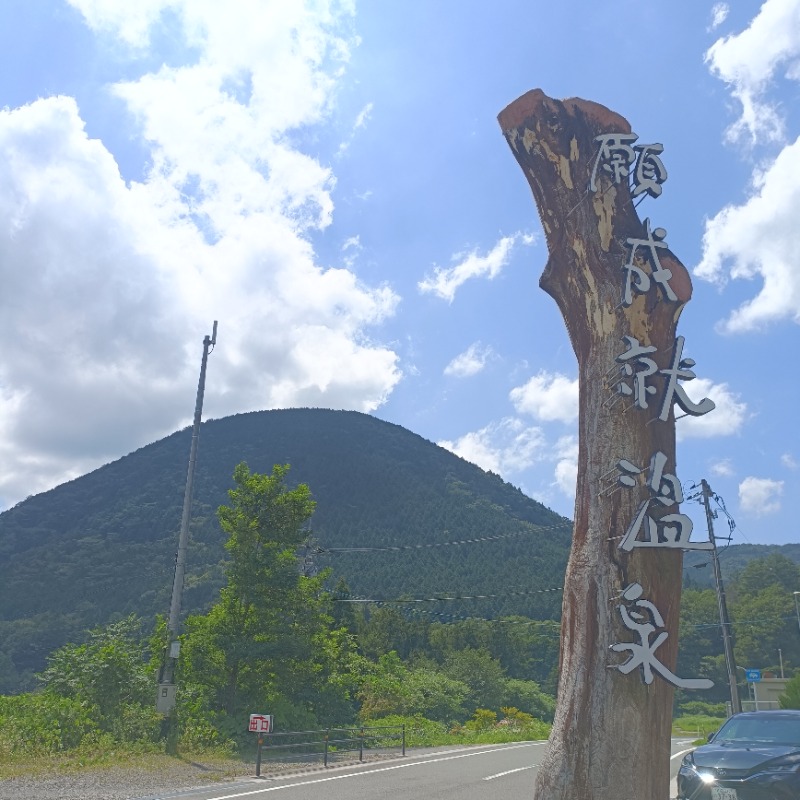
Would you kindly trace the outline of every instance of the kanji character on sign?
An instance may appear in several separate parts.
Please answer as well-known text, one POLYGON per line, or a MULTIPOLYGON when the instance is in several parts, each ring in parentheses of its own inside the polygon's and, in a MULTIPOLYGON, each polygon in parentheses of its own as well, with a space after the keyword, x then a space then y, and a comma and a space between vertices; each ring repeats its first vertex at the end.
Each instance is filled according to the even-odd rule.
POLYGON ((662 228, 650 229, 650 220, 646 218, 644 222, 646 234, 646 239, 631 237, 626 240, 631 249, 628 260, 621 268, 627 272, 623 293, 622 306, 630 306, 632 302, 632 288, 641 293, 645 293, 650 290, 651 280, 660 286, 663 293, 668 300, 674 302, 678 299, 669 283, 672 274, 671 270, 662 267, 658 255, 658 249, 666 249, 667 245, 664 239, 666 235, 666 230, 662 228), (640 247, 644 249, 652 267, 652 271, 649 276, 640 265, 636 263, 636 257, 640 247))
POLYGON ((667 421, 673 401, 678 404, 685 414, 696 416, 702 416, 715 408, 715 404, 710 398, 705 398, 698 403, 695 403, 689 399, 684 388, 677 381, 682 380, 691 380, 697 377, 691 369, 696 363, 692 358, 682 359, 682 353, 685 340, 683 336, 678 336, 675 342, 672 362, 669 368, 660 370, 661 374, 668 376, 659 420, 667 421))
POLYGON ((658 197, 662 192, 662 184, 667 180, 667 172, 659 156, 664 149, 662 144, 649 144, 647 145, 637 145, 633 148, 638 152, 633 182, 635 187, 631 197, 636 197, 645 192, 653 197, 658 197))
POLYGON ((696 416, 704 415, 715 408, 715 404, 710 398, 705 398, 698 403, 692 401, 679 381, 695 379, 696 375, 691 369, 695 364, 694 360, 682 358, 682 353, 685 340, 682 336, 676 338, 672 361, 670 367, 659 370, 655 361, 647 356, 656 352, 656 347, 641 345, 635 337, 626 334, 623 338, 629 348, 614 359, 622 365, 621 370, 625 379, 632 378, 633 386, 629 385, 623 381, 618 386, 618 392, 624 396, 633 396, 635 407, 642 409, 648 409, 648 396, 656 393, 656 389, 647 380, 656 373, 667 377, 659 417, 660 421, 667 421, 673 402, 677 403, 685 414, 696 416))
POLYGON ((609 176, 613 184, 627 183, 631 173, 631 166, 635 163, 632 180, 633 184, 632 198, 645 193, 657 198, 662 192, 662 186, 668 176, 660 156, 664 149, 661 143, 631 145, 639 139, 636 133, 619 133, 600 134, 593 140, 600 144, 593 166, 589 186, 591 192, 597 192, 597 176, 600 171, 609 176))
POLYGON ((623 365, 621 369, 625 377, 634 379, 632 387, 623 382, 618 385, 618 391, 624 396, 633 396, 635 406, 641 409, 648 409, 648 395, 655 394, 656 388, 647 384, 647 379, 657 372, 658 367, 656 362, 646 356, 656 352, 656 348, 652 346, 642 346, 634 336, 625 335, 623 339, 627 342, 628 350, 616 357, 616 361, 623 365), (633 369, 637 365, 642 368, 638 370, 633 369))
POLYGON ((615 666, 622 674, 628 674, 639 666, 644 683, 649 685, 654 681, 653 670, 659 673, 667 682, 679 688, 690 689, 707 689, 713 687, 713 682, 707 679, 682 679, 670 671, 655 655, 655 651, 668 637, 668 631, 662 629, 652 642, 651 637, 657 630, 665 628, 663 618, 654 604, 648 600, 640 599, 643 592, 641 584, 633 583, 625 588, 622 595, 623 599, 634 606, 630 609, 623 602, 618 607, 624 626, 639 636, 639 643, 618 643, 610 646, 614 652, 630 651, 630 657, 625 663, 615 666))
MULTIPOLYGON (((677 512, 654 517, 649 514, 651 503, 657 503, 664 507, 680 504, 684 499, 681 485, 676 476, 664 471, 667 458, 663 452, 658 451, 651 457, 646 485, 652 496, 641 503, 634 519, 629 526, 618 547, 626 552, 636 547, 652 547, 688 549, 712 549, 711 541, 699 542, 690 541, 693 523, 687 515, 677 512)), ((636 486, 635 476, 645 471, 626 460, 621 460, 617 463, 621 474, 618 480, 619 484, 626 487, 636 486)))
POLYGON ((591 176, 589 188, 591 192, 597 191, 596 180, 598 170, 601 169, 610 176, 613 183, 618 184, 624 179, 626 183, 630 172, 630 167, 636 159, 636 153, 630 145, 638 139, 637 133, 610 133, 595 137, 594 141, 601 143, 596 157, 591 176))

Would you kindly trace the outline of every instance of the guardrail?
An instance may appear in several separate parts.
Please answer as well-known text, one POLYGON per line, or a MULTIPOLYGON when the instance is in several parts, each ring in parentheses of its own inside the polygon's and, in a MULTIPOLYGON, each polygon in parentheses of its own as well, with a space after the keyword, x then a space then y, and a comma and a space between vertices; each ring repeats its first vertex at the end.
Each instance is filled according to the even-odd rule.
POLYGON ((358 760, 363 762, 365 752, 377 753, 383 751, 400 750, 402 755, 406 754, 405 724, 398 726, 371 726, 328 728, 322 730, 266 733, 259 735, 256 759, 256 776, 260 776, 262 761, 309 763, 322 762, 324 767, 346 755, 358 753, 358 760))

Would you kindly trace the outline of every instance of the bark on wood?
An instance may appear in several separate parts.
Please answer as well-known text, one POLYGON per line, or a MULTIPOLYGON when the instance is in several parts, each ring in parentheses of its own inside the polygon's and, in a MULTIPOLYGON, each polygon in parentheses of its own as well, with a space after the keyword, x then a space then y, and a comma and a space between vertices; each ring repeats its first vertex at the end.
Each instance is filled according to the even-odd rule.
MULTIPOLYGON (((617 608, 622 590, 635 580, 661 612, 670 636, 657 652, 660 661, 674 671, 676 659, 682 559, 681 551, 635 548, 628 554, 617 547, 646 492, 643 488, 615 490, 617 461, 626 459, 644 468, 658 449, 668 456, 666 471, 675 474, 674 411, 667 422, 650 422, 659 412, 630 408, 630 400, 612 405, 618 371, 615 358, 626 349, 621 337, 629 335, 658 349, 653 358, 662 369, 669 366, 679 313, 692 294, 687 269, 668 251, 660 253, 661 264, 672 271, 671 285, 679 299, 677 303, 664 301, 658 288, 637 296, 628 308, 621 306, 622 268, 628 257, 627 237, 645 237, 645 228, 633 206, 628 186, 602 178, 595 193, 587 191, 599 134, 631 131, 626 119, 596 103, 575 98, 557 102, 536 89, 519 98, 498 115, 501 128, 532 189, 546 237, 549 257, 539 284, 559 305, 578 361, 580 392, 578 473, 572 546, 564 586, 558 703, 547 755, 536 775, 535 800, 665 800, 669 795, 669 765, 673 688, 658 676, 648 687, 636 671, 626 676, 612 667, 627 658, 608 649, 613 643, 633 641, 632 633, 623 627, 617 608)), ((662 382, 654 381, 661 397, 662 382)))

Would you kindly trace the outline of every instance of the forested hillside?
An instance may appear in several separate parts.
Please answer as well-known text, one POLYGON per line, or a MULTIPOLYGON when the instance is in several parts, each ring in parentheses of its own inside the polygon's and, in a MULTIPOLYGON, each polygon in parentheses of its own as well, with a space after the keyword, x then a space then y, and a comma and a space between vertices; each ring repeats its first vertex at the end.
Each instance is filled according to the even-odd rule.
MULTIPOLYGON (((253 471, 268 473, 274 464, 289 464, 288 484, 308 483, 316 503, 304 569, 309 573, 330 566, 329 588, 345 582, 351 598, 393 601, 412 598, 423 602, 385 602, 380 613, 367 609, 374 623, 362 630, 363 648, 374 656, 395 648, 403 658, 421 648, 428 625, 518 615, 530 620, 558 620, 571 524, 505 482, 403 428, 357 412, 298 409, 245 414, 205 423, 201 432, 184 606, 184 613, 207 612, 224 584, 225 540, 215 510, 227 501, 235 464, 245 460, 253 471)), ((0 694, 34 687, 33 673, 44 669, 47 655, 66 642, 84 641, 87 628, 126 618, 131 612, 150 622, 168 610, 191 432, 188 428, 0 514, 0 694)), ((713 594, 702 591, 711 580, 707 554, 687 553, 684 584, 699 591, 685 593, 680 661, 688 673, 713 669, 705 657, 720 658, 713 594)), ((722 570, 730 582, 754 560, 780 555, 798 562, 800 545, 773 546, 739 545, 721 551, 722 570)), ((554 690, 558 626, 536 624, 529 633, 537 642, 529 675, 554 690)), ((774 664, 778 639, 793 627, 790 591, 784 596, 780 623, 763 646, 742 630, 750 666, 774 664)), ((761 612, 739 611, 736 582, 731 582, 728 597, 739 620, 762 619, 761 612)), ((793 665, 798 657, 789 646, 783 651, 793 665)), ((342 618, 349 606, 340 603, 337 614, 342 618)), ((496 644, 490 650, 503 653, 506 645, 496 644)))
MULTIPOLYGON (((558 617, 562 596, 553 589, 561 585, 570 539, 570 524, 507 483, 401 427, 356 412, 298 409, 244 414, 204 423, 201 430, 184 605, 186 613, 207 610, 223 584, 224 537, 216 517, 216 508, 227 501, 235 464, 245 460, 254 471, 269 472, 274 464, 290 464, 289 484, 308 483, 317 504, 311 524, 316 553, 309 568, 333 567, 332 584, 344 577, 352 596, 381 599, 490 595, 479 599, 416 604, 417 611, 437 619, 518 614, 540 619, 558 617)), ((0 515, 0 693, 30 686, 33 672, 43 668, 47 654, 65 642, 78 640, 88 627, 136 613, 148 620, 168 609, 191 432, 187 428, 75 480, 27 500, 0 515)))

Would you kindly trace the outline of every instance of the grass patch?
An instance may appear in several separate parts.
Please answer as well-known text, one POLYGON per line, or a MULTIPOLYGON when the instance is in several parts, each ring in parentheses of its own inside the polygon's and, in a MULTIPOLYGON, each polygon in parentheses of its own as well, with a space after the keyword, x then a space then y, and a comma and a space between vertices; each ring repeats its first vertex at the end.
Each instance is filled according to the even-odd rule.
POLYGON ((706 737, 709 733, 717 731, 725 721, 725 717, 720 717, 704 715, 690 715, 680 717, 674 720, 672 728, 673 735, 680 736, 692 736, 701 740, 705 744, 706 737))
POLYGON ((494 744, 521 741, 530 741, 547 739, 551 728, 550 724, 535 719, 525 725, 506 725, 500 724, 479 730, 472 730, 463 725, 447 725, 427 719, 419 715, 408 717, 393 715, 371 722, 376 725, 405 725, 407 747, 427 747, 449 745, 494 744))
POLYGON ((111 770, 118 767, 138 768, 148 771, 166 770, 178 763, 201 764, 210 781, 232 777, 245 771, 248 762, 232 756, 229 749, 207 750, 196 753, 181 752, 177 757, 164 754, 163 746, 137 746, 114 745, 106 748, 85 746, 69 751, 48 755, 44 757, 25 754, 6 755, 0 761, 0 780, 18 777, 34 777, 50 775, 56 772, 70 774, 91 771, 111 770))

